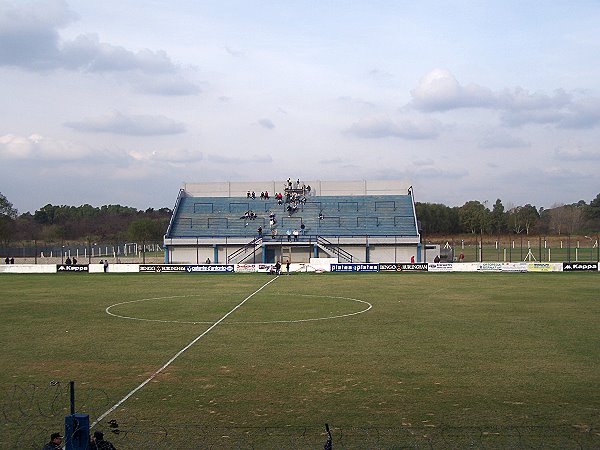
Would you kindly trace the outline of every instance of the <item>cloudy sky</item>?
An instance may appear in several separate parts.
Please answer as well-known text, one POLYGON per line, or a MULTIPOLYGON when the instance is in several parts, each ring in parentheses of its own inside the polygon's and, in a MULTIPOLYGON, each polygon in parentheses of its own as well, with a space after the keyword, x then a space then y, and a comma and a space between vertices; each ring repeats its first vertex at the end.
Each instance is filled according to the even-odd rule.
POLYGON ((499 197, 506 206, 531 203, 539 207, 593 199, 600 190, 600 3, 596 0, 539 1, 267 0, 126 0, 46 1, 0 0, 0 190, 20 212, 33 211, 47 204, 119 204, 140 208, 172 206, 184 181, 275 180, 291 177, 312 180, 402 179, 413 183, 417 201, 440 202, 454 207, 474 198, 490 205, 499 197))

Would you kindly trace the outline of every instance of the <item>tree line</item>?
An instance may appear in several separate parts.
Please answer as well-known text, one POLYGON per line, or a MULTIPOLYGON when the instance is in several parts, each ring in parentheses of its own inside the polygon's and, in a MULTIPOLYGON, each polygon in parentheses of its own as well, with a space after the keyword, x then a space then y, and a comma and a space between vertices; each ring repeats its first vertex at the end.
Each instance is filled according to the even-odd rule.
MULTIPOLYGON (((122 205, 105 205, 97 208, 87 204, 79 206, 54 205, 48 204, 32 213, 19 214, 7 198, 0 192, 0 244, 6 247, 17 241, 25 242, 35 240, 49 242, 83 241, 124 242, 129 239, 138 242, 161 241, 173 211, 167 208, 140 210, 122 205)), ((472 200, 459 207, 451 207, 437 203, 415 203, 420 230, 427 235, 487 234, 493 235, 516 234, 596 234, 600 229, 600 193, 588 204, 584 200, 568 205, 556 205, 549 209, 537 208, 531 204, 505 207, 499 198, 490 208, 486 202, 472 200)))
POLYGON ((88 204, 77 206, 56 205, 48 204, 37 210, 32 214, 28 212, 20 215, 12 203, 0 192, 0 244, 6 248, 15 242, 39 241, 59 243, 66 242, 88 242, 95 241, 119 243, 129 240, 137 242, 160 242, 169 222, 172 212, 169 208, 139 210, 135 208, 118 205, 106 205, 99 207, 94 207, 88 204))
POLYGON ((581 234, 596 234, 600 229, 600 193, 589 204, 582 200, 576 203, 555 205, 550 209, 538 208, 530 204, 506 208, 499 198, 489 209, 487 203, 474 200, 468 201, 460 207, 451 207, 441 204, 416 202, 415 206, 420 230, 428 235, 485 234, 495 235, 516 234, 554 234, 558 235, 581 234))

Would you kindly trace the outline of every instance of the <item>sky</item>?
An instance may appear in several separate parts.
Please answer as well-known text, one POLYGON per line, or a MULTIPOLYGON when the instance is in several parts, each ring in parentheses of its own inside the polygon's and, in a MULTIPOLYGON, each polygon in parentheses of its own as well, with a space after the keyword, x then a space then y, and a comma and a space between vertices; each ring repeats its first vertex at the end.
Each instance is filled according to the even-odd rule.
POLYGON ((491 207, 499 197, 506 208, 531 203, 539 208, 594 199, 600 191, 600 4, 597 0, 512 1, 296 0, 127 0, 45 1, 0 0, 0 190, 21 214, 47 205, 118 204, 142 209, 172 207, 184 182, 300 180, 403 180, 413 185, 416 201, 458 206, 477 199, 491 207))

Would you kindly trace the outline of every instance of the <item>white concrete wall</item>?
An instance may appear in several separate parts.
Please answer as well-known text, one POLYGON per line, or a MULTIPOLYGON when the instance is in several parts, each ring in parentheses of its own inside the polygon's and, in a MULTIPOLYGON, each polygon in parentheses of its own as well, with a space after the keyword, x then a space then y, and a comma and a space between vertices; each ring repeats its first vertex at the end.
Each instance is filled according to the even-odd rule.
MULTIPOLYGON (((370 195, 406 195, 411 183, 407 181, 397 180, 368 180, 338 181, 304 180, 300 177, 300 184, 310 185, 312 195, 345 195, 349 196, 370 195)), ((218 197, 246 197, 247 191, 253 189, 258 197, 261 192, 268 191, 271 197, 275 192, 283 192, 287 184, 286 180, 275 180, 273 181, 248 181, 216 182, 184 183, 184 188, 187 194, 193 196, 218 197)), ((292 179, 296 183, 297 177, 292 179)))
POLYGON ((408 247, 399 247, 394 250, 394 246, 384 245, 370 245, 370 262, 392 263, 397 262, 399 263, 410 262, 411 256, 415 256, 415 262, 417 259, 417 247, 416 245, 408 247))

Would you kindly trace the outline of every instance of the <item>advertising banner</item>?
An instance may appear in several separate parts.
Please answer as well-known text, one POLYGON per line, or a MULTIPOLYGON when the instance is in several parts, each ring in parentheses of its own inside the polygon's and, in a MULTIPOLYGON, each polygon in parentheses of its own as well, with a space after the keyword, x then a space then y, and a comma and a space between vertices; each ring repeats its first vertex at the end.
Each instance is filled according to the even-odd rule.
POLYGON ((424 271, 428 271, 428 263, 401 263, 403 264, 399 264, 399 266, 398 270, 401 271, 420 271, 420 272, 424 271))
POLYGON ((16 264, 14 265, 0 265, 0 273, 57 273, 57 264, 16 264))
POLYGON ((331 272, 379 272, 379 264, 365 263, 360 264, 352 263, 346 264, 331 264, 331 272))
POLYGON ((258 265, 254 264, 236 264, 235 267, 235 272, 242 273, 254 273, 258 271, 258 265))
POLYGON ((501 270, 504 272, 527 272, 528 270, 527 263, 523 262, 518 262, 514 263, 503 263, 501 270))
POLYGON ((185 272, 187 266, 183 265, 163 265, 155 264, 151 265, 141 264, 139 267, 139 272, 165 273, 180 272, 185 272))
POLYGON ((453 263, 429 263, 428 266, 428 271, 433 272, 452 272, 453 270, 453 263))
POLYGON ((72 265, 58 264, 56 267, 56 271, 59 273, 69 272, 74 273, 88 273, 89 271, 89 266, 87 265, 72 265))
POLYGON ((275 268, 275 264, 258 264, 257 267, 257 272, 266 273, 270 273, 274 272, 275 268))
POLYGON ((398 264, 396 263, 380 263, 379 266, 379 271, 398 271, 398 264))
POLYGON ((527 271, 530 272, 549 272, 553 271, 553 268, 551 263, 541 263, 535 262, 537 263, 527 263, 527 271))
POLYGON ((479 271, 486 272, 498 272, 502 271, 502 267, 503 263, 499 262, 482 262, 484 263, 480 263, 477 270, 479 271))
POLYGON ((199 265, 189 265, 185 266, 185 271, 189 273, 234 273, 235 266, 232 264, 203 264, 199 265))
POLYGON ((598 271, 598 262, 563 262, 563 271, 598 271))

